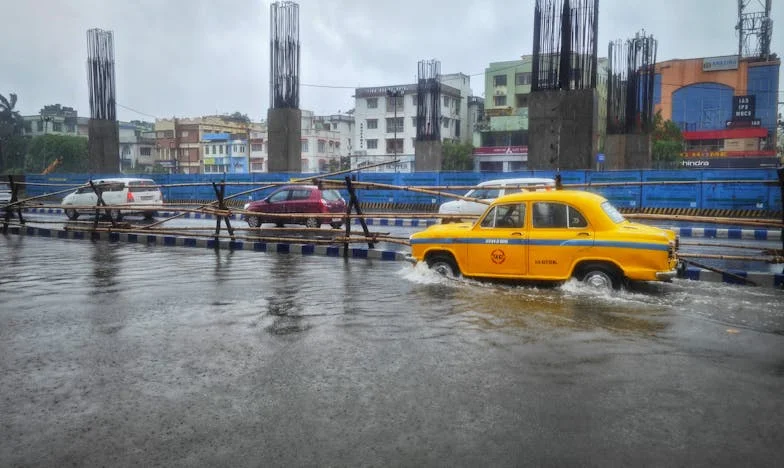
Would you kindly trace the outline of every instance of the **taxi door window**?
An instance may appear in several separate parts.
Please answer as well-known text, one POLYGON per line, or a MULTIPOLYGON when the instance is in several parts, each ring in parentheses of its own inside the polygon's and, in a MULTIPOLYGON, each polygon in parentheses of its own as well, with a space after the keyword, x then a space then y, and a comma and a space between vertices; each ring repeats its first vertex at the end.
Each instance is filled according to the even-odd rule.
POLYGON ((533 204, 533 228, 554 228, 558 229, 573 228, 587 228, 588 224, 585 218, 579 211, 572 207, 562 203, 544 202, 539 202, 533 204))
POLYGON ((482 219, 481 227, 486 228, 521 228, 524 226, 525 214, 525 204, 509 204, 507 205, 498 205, 492 208, 490 212, 482 219))

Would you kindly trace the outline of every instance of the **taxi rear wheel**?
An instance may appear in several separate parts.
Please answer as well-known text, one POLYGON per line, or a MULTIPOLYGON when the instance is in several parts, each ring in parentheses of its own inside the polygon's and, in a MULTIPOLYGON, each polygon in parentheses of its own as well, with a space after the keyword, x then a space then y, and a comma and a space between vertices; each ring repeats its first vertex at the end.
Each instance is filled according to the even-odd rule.
POLYGON ((447 255, 435 255, 428 257, 427 262, 428 267, 439 274, 446 277, 455 278, 460 275, 460 271, 453 258, 447 255))
POLYGON ((590 264, 583 267, 578 278, 587 285, 599 289, 620 289, 621 285, 621 279, 618 273, 615 269, 603 264, 590 264))
POLYGON ((247 222, 250 227, 256 228, 261 226, 261 218, 257 216, 251 216, 247 217, 247 222))

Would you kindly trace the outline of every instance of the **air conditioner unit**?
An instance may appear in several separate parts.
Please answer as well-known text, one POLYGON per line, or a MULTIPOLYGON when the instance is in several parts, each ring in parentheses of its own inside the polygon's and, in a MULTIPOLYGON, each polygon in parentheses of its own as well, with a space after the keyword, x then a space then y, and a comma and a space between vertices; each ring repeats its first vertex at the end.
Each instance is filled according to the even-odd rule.
POLYGON ((495 93, 495 95, 503 95, 505 94, 504 91, 500 90, 496 90, 495 93))

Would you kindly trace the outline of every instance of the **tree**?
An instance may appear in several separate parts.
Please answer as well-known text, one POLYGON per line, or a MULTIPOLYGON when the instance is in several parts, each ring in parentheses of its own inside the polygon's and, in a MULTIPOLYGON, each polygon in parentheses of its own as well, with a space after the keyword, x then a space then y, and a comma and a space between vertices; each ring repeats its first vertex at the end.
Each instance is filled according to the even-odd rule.
POLYGON ((55 172, 89 173, 88 140, 83 137, 49 134, 35 137, 30 143, 25 164, 26 171, 32 173, 40 173, 50 164, 59 157, 63 158, 62 162, 55 172))
POLYGON ((680 129, 675 123, 670 120, 664 120, 659 110, 654 117, 653 121, 652 144, 652 157, 654 168, 677 168, 680 161, 683 148, 683 136, 680 129))
POLYGON ((251 120, 247 114, 243 114, 237 111, 225 117, 226 120, 234 121, 239 123, 250 124, 251 120))
POLYGON ((0 171, 8 173, 14 166, 16 153, 21 142, 16 140, 22 135, 24 122, 20 114, 15 108, 17 100, 17 94, 10 93, 8 99, 0 94, 0 171))
POLYGON ((447 171, 466 171, 473 170, 473 147, 471 144, 447 141, 442 144, 442 170, 447 171))

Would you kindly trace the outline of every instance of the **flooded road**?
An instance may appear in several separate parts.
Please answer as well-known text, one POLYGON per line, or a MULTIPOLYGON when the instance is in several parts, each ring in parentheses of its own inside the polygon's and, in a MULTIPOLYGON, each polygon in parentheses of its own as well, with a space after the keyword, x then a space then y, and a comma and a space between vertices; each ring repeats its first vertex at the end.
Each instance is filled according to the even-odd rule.
POLYGON ((784 291, 681 280, 619 293, 597 293, 575 282, 550 289, 447 280, 407 264, 242 251, 223 251, 9 236, 0 238, 0 459, 5 466, 113 465, 176 466, 428 465, 475 466, 550 465, 615 465, 774 466, 784 453, 784 291))

